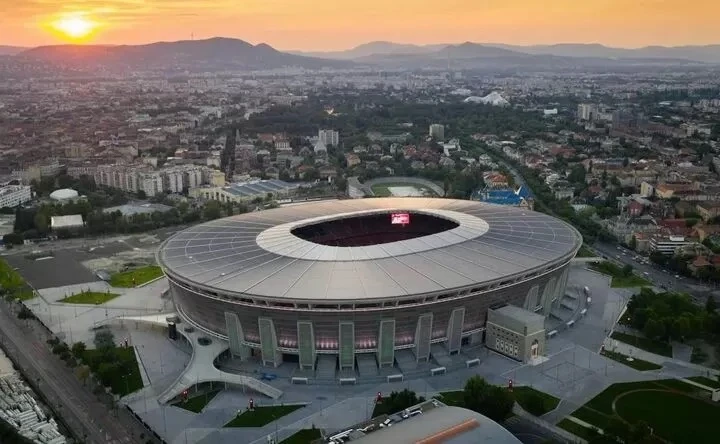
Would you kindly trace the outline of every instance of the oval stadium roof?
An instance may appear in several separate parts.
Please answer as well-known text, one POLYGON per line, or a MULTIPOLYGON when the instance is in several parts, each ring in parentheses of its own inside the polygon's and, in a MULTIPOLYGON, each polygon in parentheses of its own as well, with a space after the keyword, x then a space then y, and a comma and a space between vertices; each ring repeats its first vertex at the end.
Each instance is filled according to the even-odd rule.
POLYGON ((565 222, 544 214, 523 209, 464 200, 417 198, 373 198, 318 202, 244 214, 197 225, 177 234, 166 241, 158 254, 159 262, 170 276, 197 286, 237 294, 279 299, 324 301, 330 302, 377 300, 458 289, 516 276, 574 256, 582 241, 580 234, 565 222), (455 220, 460 226, 451 230, 413 239, 362 247, 336 247, 312 243, 289 233, 293 226, 308 223, 307 219, 326 220, 356 212, 364 213, 391 212, 395 210, 427 213, 455 220))

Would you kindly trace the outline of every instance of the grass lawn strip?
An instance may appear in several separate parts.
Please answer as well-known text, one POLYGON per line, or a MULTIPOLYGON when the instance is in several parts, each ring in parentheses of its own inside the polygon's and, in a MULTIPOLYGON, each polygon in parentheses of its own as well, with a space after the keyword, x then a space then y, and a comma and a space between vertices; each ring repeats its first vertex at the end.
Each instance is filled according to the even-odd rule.
POLYGON ((534 388, 527 386, 518 386, 513 388, 513 394, 517 403, 524 409, 535 416, 540 416, 556 408, 560 401, 558 398, 543 392, 534 389, 534 388), (533 396, 539 396, 542 400, 542 411, 530 411, 534 408, 527 400, 533 396))
POLYGON ((618 416, 631 423, 645 421, 654 429, 654 433, 673 442, 687 442, 701 444, 717 443, 717 422, 720 417, 720 407, 712 404, 680 393, 676 393, 659 390, 655 391, 640 390, 626 393, 614 400, 618 416))
POLYGON ((64 303, 79 304, 92 304, 96 305, 104 303, 109 301, 119 296, 120 295, 115 293, 99 292, 95 292, 90 291, 86 292, 83 292, 69 296, 59 301, 64 303))
POLYGON ((297 432, 291 436, 280 442, 280 444, 308 444, 317 439, 322 437, 321 433, 319 429, 302 429, 297 432))
POLYGON ((685 378, 693 381, 711 388, 718 389, 720 389, 720 381, 711 379, 703 376, 697 376, 693 377, 685 378))
POLYGON ((224 428, 233 427, 261 427, 291 413, 305 406, 303 405, 282 405, 278 406, 267 406, 255 407, 253 411, 246 410, 223 426, 224 428))
POLYGON ((123 288, 132 288, 143 284, 163 276, 163 272, 160 266, 152 265, 114 274, 110 277, 110 285, 114 287, 123 288))
POLYGON ((668 357, 672 357, 672 346, 668 343, 654 340, 639 336, 618 332, 612 332, 611 338, 623 342, 652 353, 668 357))
POLYGON ((635 358, 632 358, 632 361, 628 360, 629 356, 620 353, 614 352, 607 350, 601 352, 602 355, 611 359, 615 361, 640 371, 654 370, 661 369, 662 366, 650 362, 635 358))
POLYGON ((0 295, 4 294, 11 299, 17 299, 22 301, 32 299, 35 295, 31 288, 27 284, 20 274, 9 264, 5 260, 0 258, 0 295))
POLYGON ((441 401, 447 405, 451 406, 455 406, 462 407, 464 403, 464 391, 450 391, 448 392, 441 392, 437 398, 441 401))
POLYGON ((623 269, 611 262, 606 261, 600 263, 591 265, 590 268, 594 270, 612 277, 611 287, 616 288, 627 288, 649 286, 653 285, 649 281, 633 273, 629 275, 625 275, 623 269))
POLYGON ((215 396, 220 393, 220 390, 214 390, 212 391, 189 398, 186 402, 181 401, 171 405, 196 413, 200 413, 215 396))

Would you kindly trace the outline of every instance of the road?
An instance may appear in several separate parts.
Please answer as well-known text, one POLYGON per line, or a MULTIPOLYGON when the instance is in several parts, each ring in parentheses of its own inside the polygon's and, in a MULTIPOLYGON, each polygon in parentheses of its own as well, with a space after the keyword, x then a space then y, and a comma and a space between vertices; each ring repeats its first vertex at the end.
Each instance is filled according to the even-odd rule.
POLYGON ((109 444, 134 443, 144 442, 147 438, 141 439, 141 434, 148 435, 148 431, 125 410, 121 408, 115 416, 76 378, 71 369, 52 353, 45 343, 47 336, 39 329, 43 328, 32 321, 26 323, 18 320, 13 308, 4 301, 0 303, 0 345, 37 391, 41 393, 56 415, 60 416, 73 434, 88 443, 109 444))
POLYGON ((664 270, 660 267, 650 262, 646 265, 640 263, 634 259, 638 254, 626 249, 618 249, 617 245, 605 243, 597 243, 592 246, 593 249, 613 262, 621 265, 631 265, 637 272, 654 285, 658 287, 664 286, 669 290, 686 293, 690 294, 694 302, 698 304, 705 304, 707 298, 709 293, 713 289, 701 282, 684 277, 676 278, 676 274, 668 270, 664 270))

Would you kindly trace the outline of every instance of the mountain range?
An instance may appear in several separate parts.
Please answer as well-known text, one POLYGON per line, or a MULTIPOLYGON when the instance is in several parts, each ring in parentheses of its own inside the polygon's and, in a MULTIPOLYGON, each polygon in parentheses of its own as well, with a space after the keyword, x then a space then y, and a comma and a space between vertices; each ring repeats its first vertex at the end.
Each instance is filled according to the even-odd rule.
POLYGON ((671 47, 657 46, 650 46, 634 49, 609 47, 599 44, 563 44, 524 46, 493 43, 485 43, 481 44, 468 42, 461 44, 442 44, 424 45, 402 44, 384 41, 377 41, 364 44, 345 51, 323 52, 308 52, 290 51, 295 54, 343 60, 353 60, 394 55, 408 56, 431 55, 441 56, 443 51, 449 48, 451 53, 456 52, 455 48, 465 48, 465 55, 470 47, 479 52, 483 48, 497 48, 507 50, 511 52, 504 55, 534 55, 579 58, 630 60, 638 61, 646 59, 659 61, 664 60, 687 61, 716 64, 720 64, 720 45, 684 46, 671 47))
POLYGON ((76 66, 86 68, 125 68, 133 70, 215 71, 236 69, 255 70, 273 69, 292 66, 310 69, 319 69, 325 67, 339 68, 349 66, 351 62, 302 56, 281 52, 264 43, 253 45, 240 39, 220 38, 211 39, 153 43, 144 45, 68 45, 42 46, 24 51, 14 55, 17 59, 25 61, 36 61, 65 66, 76 66))
POLYGON ((254 45, 239 39, 223 38, 155 43, 143 45, 67 45, 43 46, 31 49, 0 47, 0 54, 23 63, 40 63, 68 70, 117 69, 140 71, 186 71, 263 70, 287 67, 298 67, 310 69, 370 66, 382 69, 404 69, 443 68, 462 69, 509 68, 571 69, 577 67, 610 67, 644 65, 677 65, 720 64, 720 45, 671 47, 649 47, 637 49, 614 48, 595 44, 567 44, 532 46, 475 43, 423 45, 401 44, 390 42, 371 42, 345 51, 327 52, 281 52, 264 43, 254 45))

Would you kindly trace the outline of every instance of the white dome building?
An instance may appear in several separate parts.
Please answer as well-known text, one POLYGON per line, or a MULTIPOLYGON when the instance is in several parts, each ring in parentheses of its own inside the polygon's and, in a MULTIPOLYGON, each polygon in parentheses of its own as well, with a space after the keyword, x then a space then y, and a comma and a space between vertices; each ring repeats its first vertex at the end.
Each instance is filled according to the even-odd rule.
POLYGON ((58 189, 50 194, 50 198, 57 201, 61 201, 75 199, 79 197, 78 191, 71 189, 58 189))

